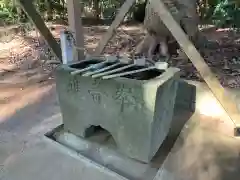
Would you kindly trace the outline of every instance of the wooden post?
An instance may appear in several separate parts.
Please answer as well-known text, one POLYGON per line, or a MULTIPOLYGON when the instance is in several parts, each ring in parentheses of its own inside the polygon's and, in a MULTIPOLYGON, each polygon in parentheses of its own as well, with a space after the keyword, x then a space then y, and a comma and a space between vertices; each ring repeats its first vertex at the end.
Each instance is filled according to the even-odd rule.
POLYGON ((174 19, 164 4, 161 0, 152 0, 151 2, 153 7, 158 14, 160 18, 175 38, 191 61, 198 71, 207 84, 208 86, 220 103, 225 110, 228 115, 235 125, 237 130, 239 128, 240 122, 240 116, 238 108, 236 104, 231 97, 230 93, 225 91, 225 90, 221 85, 216 77, 211 71, 211 70, 206 63, 200 54, 188 38, 187 36, 176 21, 174 19))
POLYGON ((82 24, 81 17, 81 5, 79 0, 67 0, 68 19, 69 24, 69 28, 74 35, 75 41, 77 47, 76 52, 77 56, 74 56, 78 59, 76 60, 84 60, 84 36, 82 24))
POLYGON ((94 54, 96 55, 100 55, 104 50, 107 44, 110 40, 114 34, 116 30, 119 26, 120 24, 123 20, 125 16, 129 11, 131 7, 132 7, 135 2, 135 0, 126 0, 122 6, 121 7, 115 19, 111 25, 108 29, 106 33, 104 34, 95 50, 94 54))
POLYGON ((23 10, 24 10, 28 17, 33 23, 45 40, 51 49, 58 59, 62 60, 61 51, 60 45, 59 45, 55 39, 52 34, 46 26, 43 20, 39 14, 36 10, 31 0, 19 0, 21 6, 23 10))

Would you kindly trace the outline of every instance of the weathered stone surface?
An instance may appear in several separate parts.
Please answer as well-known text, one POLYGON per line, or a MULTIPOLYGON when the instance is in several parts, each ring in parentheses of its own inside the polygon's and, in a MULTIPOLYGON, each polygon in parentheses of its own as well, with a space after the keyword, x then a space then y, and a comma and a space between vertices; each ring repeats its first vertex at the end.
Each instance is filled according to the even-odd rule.
POLYGON ((149 162, 157 151, 167 135, 171 124, 178 84, 176 80, 179 69, 171 68, 157 77, 149 80, 140 80, 124 78, 117 78, 108 80, 96 79, 89 77, 84 77, 80 75, 72 76, 70 72, 77 70, 67 66, 63 66, 57 69, 57 89, 63 118, 64 128, 76 135, 83 137, 89 136, 94 133, 95 127, 100 126, 110 132, 117 144, 120 150, 125 154, 140 161, 149 162))
POLYGON ((175 110, 182 109, 183 109, 187 110, 191 112, 195 112, 196 108, 196 95, 197 89, 196 91, 196 86, 193 85, 186 82, 187 81, 179 80, 178 83, 178 89, 176 97, 175 108, 175 110))

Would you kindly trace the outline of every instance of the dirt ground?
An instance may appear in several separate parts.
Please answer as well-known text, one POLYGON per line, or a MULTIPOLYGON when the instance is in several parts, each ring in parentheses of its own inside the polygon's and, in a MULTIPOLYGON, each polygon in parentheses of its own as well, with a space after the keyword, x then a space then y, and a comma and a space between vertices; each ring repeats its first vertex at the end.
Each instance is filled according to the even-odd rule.
MULTIPOLYGON (((55 61, 54 57, 40 35, 34 31, 31 31, 26 34, 19 33, 6 41, 3 40, 0 44, 0 82, 6 84, 13 84, 29 80, 30 79, 40 79, 39 81, 45 81, 57 65, 55 64, 50 64, 48 60, 55 61)), ((202 32, 209 42, 207 43, 205 48, 199 50, 212 70, 220 80, 223 86, 234 88, 240 87, 240 33, 236 33, 235 31, 227 29, 217 29, 213 27, 209 28, 202 28, 202 32)), ((133 25, 131 26, 121 26, 118 30, 117 34, 110 42, 107 46, 104 53, 109 54, 130 54, 145 35, 141 25, 133 25)), ((86 52, 91 54, 101 38, 101 36, 107 31, 107 26, 92 26, 90 27, 84 27, 85 41, 86 52)), ((202 81, 200 76, 190 61, 178 60, 173 60, 170 65, 179 67, 182 73, 181 76, 187 79, 202 81)), ((53 25, 51 29, 55 37, 59 38, 60 31, 65 27, 61 25, 53 25)))

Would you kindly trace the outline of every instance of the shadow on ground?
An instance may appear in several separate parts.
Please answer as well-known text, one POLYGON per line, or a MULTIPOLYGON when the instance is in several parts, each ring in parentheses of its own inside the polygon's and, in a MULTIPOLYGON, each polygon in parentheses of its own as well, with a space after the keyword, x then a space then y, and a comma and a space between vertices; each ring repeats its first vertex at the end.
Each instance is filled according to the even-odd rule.
MULTIPOLYGON (((240 175, 239 143, 234 139, 222 135, 214 131, 214 127, 212 127, 207 129, 200 126, 201 116, 197 114, 193 114, 188 111, 182 110, 178 110, 175 115, 171 132, 164 142, 158 152, 157 158, 153 162, 153 166, 161 168, 177 180, 232 180, 237 179, 240 175)), ((0 149, 1 154, 0 157, 1 164, 7 164, 12 162, 12 158, 23 151, 26 147, 34 146, 36 135, 41 136, 45 133, 61 123, 61 116, 56 97, 55 85, 49 83, 48 85, 40 86, 39 89, 50 86, 48 90, 41 94, 33 94, 32 98, 27 99, 28 102, 22 107, 16 109, 16 112, 6 118, 2 119, 2 123, 0 125, 0 140, 1 144, 0 149), (33 96, 38 96, 34 101, 33 96), (12 134, 16 135, 12 138, 12 134)), ((209 121, 203 121, 206 123, 209 121)))

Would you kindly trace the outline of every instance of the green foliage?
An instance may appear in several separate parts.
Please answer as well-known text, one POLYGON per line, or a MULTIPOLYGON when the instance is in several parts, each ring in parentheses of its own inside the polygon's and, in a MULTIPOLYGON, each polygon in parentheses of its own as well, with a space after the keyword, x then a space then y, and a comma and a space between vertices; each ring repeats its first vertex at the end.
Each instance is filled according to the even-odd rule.
POLYGON ((0 0, 0 24, 7 24, 4 22, 15 22, 14 20, 17 18, 16 9, 14 6, 14 5, 11 0, 0 0))
MULTIPOLYGON (((4 25, 9 24, 24 22, 28 21, 27 17, 24 12, 20 7, 17 2, 19 0, 0 0, 0 25, 4 25)), ((64 18, 64 15, 65 17, 67 10, 66 12, 65 0, 34 0, 33 3, 34 3, 36 8, 40 13, 45 20, 53 20, 58 17, 60 18, 64 18)))
MULTIPOLYGON (((206 20, 214 22, 217 26, 222 27, 229 27, 240 28, 240 0, 199 0, 198 5, 199 15, 202 20, 206 20)), ((119 9, 125 0, 79 0, 82 4, 82 10, 87 11, 88 15, 92 13, 92 17, 108 19, 110 18, 114 18, 119 9)), ((34 0, 34 3, 37 9, 45 20, 66 19, 67 10, 66 9, 66 0, 34 0)), ((28 21, 24 12, 22 11, 17 2, 19 0, 0 0, 0 25, 15 23, 24 22, 28 21)), ((146 0, 136 0, 136 5, 131 9, 130 17, 140 22, 144 20, 146 0)))
POLYGON ((145 13, 145 11, 147 2, 146 0, 141 2, 140 2, 135 5, 133 9, 133 19, 139 22, 143 22, 144 21, 145 13))
POLYGON ((219 1, 220 0, 200 0, 198 1, 199 15, 202 20, 204 20, 211 19, 215 8, 219 1))
POLYGON ((110 19, 115 17, 117 12, 117 8, 118 10, 124 2, 124 0, 101 0, 101 3, 100 1, 102 8, 103 18, 108 18, 110 19))
POLYGON ((222 1, 218 1, 220 2, 216 5, 212 18, 214 23, 219 27, 225 27, 240 28, 240 7, 235 0, 222 0, 222 1))

